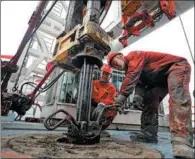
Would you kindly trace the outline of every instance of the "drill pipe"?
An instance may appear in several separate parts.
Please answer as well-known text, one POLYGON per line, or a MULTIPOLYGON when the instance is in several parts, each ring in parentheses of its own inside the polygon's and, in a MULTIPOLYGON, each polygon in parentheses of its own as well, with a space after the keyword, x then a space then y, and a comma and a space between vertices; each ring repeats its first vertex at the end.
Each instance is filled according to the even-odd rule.
POLYGON ((89 65, 91 64, 86 63, 86 58, 82 67, 82 68, 80 76, 79 88, 79 92, 78 97, 79 97, 77 101, 77 121, 90 121, 90 112, 91 102, 92 86, 92 82, 94 67, 94 65, 89 65))
POLYGON ((86 24, 90 21, 92 21, 96 23, 99 23, 100 13, 101 5, 101 1, 99 0, 98 1, 96 0, 97 1, 92 0, 88 0, 87 5, 86 14, 83 20, 83 24, 86 24))

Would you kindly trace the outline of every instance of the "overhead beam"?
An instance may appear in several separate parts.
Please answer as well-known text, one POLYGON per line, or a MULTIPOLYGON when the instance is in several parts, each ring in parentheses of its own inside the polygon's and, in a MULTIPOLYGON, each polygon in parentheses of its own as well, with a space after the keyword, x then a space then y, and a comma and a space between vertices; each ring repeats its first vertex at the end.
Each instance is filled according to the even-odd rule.
MULTIPOLYGON (((128 40, 128 45, 132 44, 133 43, 147 35, 159 28, 166 24, 167 23, 171 21, 164 15, 161 20, 157 23, 156 24, 154 28, 149 28, 142 32, 140 36, 135 36, 137 37, 131 36, 128 40)), ((113 29, 110 29, 114 32, 116 39, 110 44, 111 50, 111 52, 120 51, 124 48, 123 47, 122 45, 118 40, 119 37, 122 33, 121 25, 122 27, 121 21, 120 23, 116 25, 113 29)), ((177 16, 181 15, 181 14, 194 7, 194 1, 175 1, 176 11, 177 16)))
POLYGON ((36 34, 35 35, 37 39, 38 43, 39 44, 42 51, 45 52, 49 53, 49 51, 47 47, 41 34, 40 31, 37 30, 36 34))
POLYGON ((64 25, 64 19, 63 19, 60 17, 51 12, 48 14, 48 16, 49 18, 54 19, 59 23, 62 25, 64 25))
POLYGON ((67 13, 69 5, 66 3, 65 2, 67 1, 59 1, 62 5, 66 13, 67 13))
POLYGON ((30 48, 29 51, 29 55, 34 56, 38 58, 40 57, 40 55, 44 54, 45 58, 47 57, 48 53, 49 52, 44 52, 36 50, 37 49, 30 48))

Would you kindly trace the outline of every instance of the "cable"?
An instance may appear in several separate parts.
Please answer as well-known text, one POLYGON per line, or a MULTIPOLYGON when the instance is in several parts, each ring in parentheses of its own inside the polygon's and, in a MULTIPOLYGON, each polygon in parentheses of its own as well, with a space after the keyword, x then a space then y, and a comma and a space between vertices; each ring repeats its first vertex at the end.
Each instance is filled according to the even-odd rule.
MULTIPOLYGON (((40 93, 42 93, 46 91, 53 86, 53 85, 60 77, 65 71, 66 70, 63 71, 52 81, 46 86, 42 88, 39 88, 38 92, 39 91, 37 95, 36 94, 36 98, 40 93)), ((22 92, 24 85, 29 85, 33 87, 36 87, 38 85, 36 83, 30 82, 26 82, 22 84, 19 92, 22 93, 22 92)))
POLYGON ((33 41, 33 36, 30 41, 27 49, 25 53, 24 59, 22 63, 21 67, 18 74, 14 87, 13 86, 12 90, 14 93, 17 89, 18 87, 17 86, 22 70, 22 69, 24 66, 25 60, 29 51, 31 45, 33 41))
MULTIPOLYGON (((22 92, 24 85, 29 85, 33 87, 36 87, 38 85, 36 83, 30 82, 26 82, 22 84, 19 92, 22 93, 22 92)), ((39 88, 42 89, 44 88, 39 88)))
POLYGON ((55 83, 65 71, 66 70, 63 71, 51 82, 45 87, 40 91, 39 92, 35 97, 35 98, 41 94, 42 93, 46 91, 54 85, 55 83))
POLYGON ((65 71, 62 72, 51 82, 45 87, 43 89, 41 92, 44 92, 50 88, 60 77, 65 71))
POLYGON ((194 60, 192 51, 190 46, 189 41, 187 37, 187 35, 183 24, 180 14, 179 16, 180 22, 182 27, 185 38, 188 46, 188 48, 190 52, 193 63, 195 64, 195 60, 194 60))

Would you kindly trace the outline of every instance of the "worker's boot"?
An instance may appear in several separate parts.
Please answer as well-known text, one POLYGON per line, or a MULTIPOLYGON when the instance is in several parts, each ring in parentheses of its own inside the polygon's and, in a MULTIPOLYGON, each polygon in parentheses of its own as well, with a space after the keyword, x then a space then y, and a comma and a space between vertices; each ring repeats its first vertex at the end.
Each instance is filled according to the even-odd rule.
POLYGON ((174 157, 184 159, 190 158, 194 158, 195 157, 192 146, 191 142, 190 142, 185 139, 181 137, 172 137, 172 145, 173 153, 174 157))
POLYGON ((141 132, 133 136, 130 136, 131 141, 137 142, 152 143, 158 143, 158 140, 157 135, 154 135, 149 132, 144 131, 146 132, 141 132))
MULTIPOLYGON (((146 113, 142 113, 141 122, 141 131, 140 133, 135 135, 135 136, 130 137, 131 140, 137 142, 154 143, 158 143, 157 132, 158 134, 158 115, 153 113, 152 115, 152 113, 147 116, 146 116, 147 114, 146 113)), ((149 113, 150 111, 149 109, 148 111, 144 111, 149 113)))

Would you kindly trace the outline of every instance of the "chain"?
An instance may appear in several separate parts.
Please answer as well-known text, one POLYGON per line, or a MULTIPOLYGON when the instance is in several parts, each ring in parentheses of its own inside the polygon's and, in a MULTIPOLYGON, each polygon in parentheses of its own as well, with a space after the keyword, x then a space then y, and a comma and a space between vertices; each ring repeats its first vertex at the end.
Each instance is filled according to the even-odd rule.
POLYGON ((33 41, 34 36, 33 36, 30 41, 27 49, 25 53, 24 60, 23 61, 20 69, 16 80, 13 88, 12 89, 13 93, 14 92, 18 90, 18 85, 17 87, 19 80, 22 70, 23 66, 24 68, 25 61, 29 51, 31 45, 33 41))

